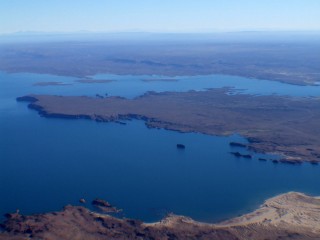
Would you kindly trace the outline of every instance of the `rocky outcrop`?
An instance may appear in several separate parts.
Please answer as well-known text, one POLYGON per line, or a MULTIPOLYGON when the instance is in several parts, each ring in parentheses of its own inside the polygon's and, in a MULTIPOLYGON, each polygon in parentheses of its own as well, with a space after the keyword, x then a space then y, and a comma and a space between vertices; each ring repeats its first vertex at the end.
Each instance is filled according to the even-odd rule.
POLYGON ((175 146, 179 149, 185 149, 186 148, 184 144, 178 144, 175 146))
POLYGON ((239 152, 231 152, 229 153, 235 156, 241 158, 239 157, 250 159, 252 159, 252 155, 248 154, 243 154, 239 152))
POLYGON ((102 199, 96 199, 92 201, 92 205, 100 210, 105 213, 116 213, 122 211, 113 206, 108 202, 102 199))
POLYGON ((231 142, 228 144, 232 147, 240 147, 245 148, 248 146, 246 144, 235 142, 231 142))

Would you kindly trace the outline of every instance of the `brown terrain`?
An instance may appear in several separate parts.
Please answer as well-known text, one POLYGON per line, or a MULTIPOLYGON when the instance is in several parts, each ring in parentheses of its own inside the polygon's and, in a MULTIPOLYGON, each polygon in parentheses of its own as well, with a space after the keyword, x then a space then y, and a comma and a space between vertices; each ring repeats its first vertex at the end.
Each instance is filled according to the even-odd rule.
POLYGON ((148 127, 162 128, 184 132, 196 132, 214 135, 229 135, 235 133, 240 134, 250 140, 246 147, 257 152, 281 154, 283 163, 299 163, 303 161, 308 161, 315 164, 320 161, 320 130, 319 126, 320 112, 320 98, 273 96, 255 96, 243 94, 232 95, 227 92, 231 89, 214 89, 206 91, 174 92, 155 93, 151 92, 132 100, 118 97, 96 98, 81 96, 32 95, 18 98, 19 101, 30 101, 29 107, 37 110, 42 115, 46 117, 77 118, 85 118, 100 121, 115 121, 129 119, 144 119, 148 127))
POLYGON ((83 78, 101 73, 141 75, 184 76, 219 74, 238 76, 260 79, 265 79, 300 85, 314 85, 320 82, 320 73, 319 69, 320 63, 320 36, 289 35, 273 34, 267 39, 265 33, 239 33, 233 34, 227 33, 215 35, 184 35, 164 35, 160 34, 152 36, 141 34, 113 39, 111 35, 99 40, 83 40, 75 38, 75 41, 60 40, 56 42, 51 39, 47 42, 38 43, 38 37, 36 42, 21 43, 17 42, 0 43, 0 70, 8 72, 21 72, 42 73, 83 78))
POLYGON ((66 206, 62 211, 28 216, 24 216, 17 213, 11 214, 7 214, 7 220, 2 224, 3 230, 0 234, 0 240, 26 240, 31 239, 64 240, 70 239, 74 240, 109 239, 197 239, 230 240, 272 240, 299 239, 303 240, 320 239, 320 198, 308 196, 300 193, 290 192, 267 200, 260 208, 253 212, 230 220, 225 222, 214 224, 203 223, 195 221, 188 217, 170 214, 165 218, 158 222, 152 223, 147 223, 137 220, 115 217, 108 214, 93 212, 86 208, 81 206, 66 206))

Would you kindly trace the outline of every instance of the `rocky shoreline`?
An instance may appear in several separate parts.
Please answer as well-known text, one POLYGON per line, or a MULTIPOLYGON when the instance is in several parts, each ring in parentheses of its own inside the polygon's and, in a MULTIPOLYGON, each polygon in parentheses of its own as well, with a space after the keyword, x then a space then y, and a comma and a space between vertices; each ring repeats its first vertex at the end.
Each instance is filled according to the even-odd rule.
POLYGON ((170 214, 159 222, 151 223, 145 223, 139 220, 123 218, 119 218, 106 214, 98 213, 81 206, 66 206, 62 211, 26 216, 16 213, 6 215, 7 219, 2 225, 3 230, 0 234, 0 240, 19 240, 38 239, 55 240, 84 239, 88 240, 95 239, 186 239, 240 240, 291 239, 311 239, 315 240, 320 238, 320 198, 308 196, 302 193, 290 192, 267 200, 255 211, 242 216, 219 223, 213 224, 198 222, 188 217, 170 214))

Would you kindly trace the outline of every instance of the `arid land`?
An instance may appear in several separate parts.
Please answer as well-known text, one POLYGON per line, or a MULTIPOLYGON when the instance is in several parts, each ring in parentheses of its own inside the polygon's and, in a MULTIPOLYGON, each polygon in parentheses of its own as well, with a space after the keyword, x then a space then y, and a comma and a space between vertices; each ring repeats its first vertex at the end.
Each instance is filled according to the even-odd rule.
POLYGON ((226 34, 217 35, 163 35, 147 36, 143 34, 135 36, 125 36, 115 39, 111 36, 106 36, 105 39, 91 40, 58 41, 17 43, 13 42, 0 44, 0 70, 13 73, 19 72, 42 73, 83 78, 101 73, 109 73, 122 75, 143 75, 186 76, 220 74, 270 80, 299 85, 314 85, 320 82, 320 58, 318 53, 320 52, 319 36, 305 36, 305 40, 298 34, 297 36, 273 34, 267 39, 264 33, 249 34, 249 39, 246 33, 226 34))
POLYGON ((173 92, 166 92, 160 93, 150 92, 134 99, 128 99, 117 97, 96 98, 81 96, 30 95, 18 98, 19 101, 30 101, 29 107, 36 110, 44 117, 76 118, 84 118, 99 121, 115 121, 131 119, 143 119, 148 127, 161 128, 183 132, 197 132, 212 135, 219 135, 223 136, 237 133, 247 138, 249 142, 246 147, 257 152, 278 154, 282 156, 284 162, 291 163, 310 162, 315 164, 320 161, 320 130, 319 126, 320 112, 320 98, 274 96, 256 96, 244 94, 238 94, 232 95, 228 94, 229 89, 212 89, 205 91, 173 92))
POLYGON ((127 219, 121 219, 110 215, 93 212, 86 208, 81 206, 67 206, 61 211, 28 216, 20 215, 19 213, 7 214, 7 219, 2 225, 4 231, 0 233, 0 240, 22 240, 35 239, 58 240, 77 240, 124 239, 188 239, 235 240, 276 240, 295 239, 312 240, 319 239, 320 235, 320 198, 308 196, 300 193, 292 192, 277 196, 268 200, 255 211, 251 213, 223 222, 215 224, 208 224, 195 221, 188 217, 170 214, 165 218, 158 222, 152 223, 145 223, 139 220, 127 219))

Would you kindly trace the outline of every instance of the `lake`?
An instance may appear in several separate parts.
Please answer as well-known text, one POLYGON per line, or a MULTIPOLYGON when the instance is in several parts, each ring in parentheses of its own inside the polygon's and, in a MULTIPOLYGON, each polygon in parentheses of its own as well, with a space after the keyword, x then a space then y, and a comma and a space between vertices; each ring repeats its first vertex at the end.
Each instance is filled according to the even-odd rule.
POLYGON ((165 76, 122 76, 106 74, 93 76, 93 79, 117 80, 109 83, 87 84, 76 82, 77 78, 27 73, 11 74, 0 72, 0 159, 1 163, 0 176, 0 214, 15 211, 18 207, 23 214, 28 214, 60 210, 65 204, 78 204, 79 198, 84 198, 89 202, 97 197, 106 199, 111 203, 124 210, 123 216, 141 219, 148 222, 159 220, 169 212, 185 215, 201 221, 213 222, 239 215, 253 210, 269 197, 289 191, 299 191, 320 196, 320 167, 305 163, 298 166, 257 161, 259 157, 274 159, 278 156, 255 154, 253 159, 236 158, 229 151, 246 151, 229 145, 230 141, 247 142, 244 138, 236 134, 228 137, 211 136, 194 133, 181 133, 159 129, 148 129, 141 120, 127 121, 127 125, 112 123, 100 123, 88 120, 47 119, 39 116, 37 112, 27 108, 27 104, 15 102, 16 97, 32 93, 93 96, 100 94, 116 95, 132 98, 149 91, 174 91, 203 90, 216 87, 234 87, 236 93, 293 95, 291 96, 320 96, 320 88, 316 86, 302 87, 275 82, 218 75, 189 77, 175 77, 176 81, 141 81, 153 79, 173 79, 165 76), (39 81, 49 82, 53 81, 74 84, 62 86, 33 86, 39 81), (177 142, 186 145, 185 151, 176 148, 177 142))

